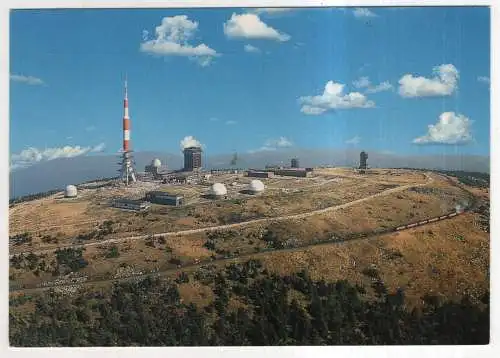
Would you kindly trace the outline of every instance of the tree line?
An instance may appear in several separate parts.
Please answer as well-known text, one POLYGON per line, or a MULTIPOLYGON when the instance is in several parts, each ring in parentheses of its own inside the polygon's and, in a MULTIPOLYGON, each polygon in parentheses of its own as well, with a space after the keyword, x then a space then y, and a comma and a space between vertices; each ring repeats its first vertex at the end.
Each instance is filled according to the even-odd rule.
POLYGON ((375 294, 374 298, 367 294, 367 288, 343 280, 335 282, 315 281, 304 271, 289 275, 276 275, 265 270, 259 261, 251 260, 241 264, 232 264, 203 277, 203 284, 210 286, 215 297, 211 303, 203 307, 182 301, 177 284, 190 281, 185 273, 175 281, 149 277, 137 282, 116 283, 110 291, 86 291, 72 297, 58 295, 52 290, 36 298, 34 312, 26 314, 10 312, 9 334, 11 346, 154 346, 327 345, 456 344, 489 344, 489 295, 485 294, 479 301, 465 296, 461 302, 443 301, 434 296, 426 295, 420 308, 408 309, 403 291, 389 292, 380 280, 374 280, 371 289, 375 294), (240 303, 234 306, 234 300, 240 303))

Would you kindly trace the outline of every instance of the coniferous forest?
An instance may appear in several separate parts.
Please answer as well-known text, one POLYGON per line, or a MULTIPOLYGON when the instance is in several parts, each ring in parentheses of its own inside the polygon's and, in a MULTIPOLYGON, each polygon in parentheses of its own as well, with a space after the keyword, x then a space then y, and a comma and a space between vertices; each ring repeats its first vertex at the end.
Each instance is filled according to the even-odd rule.
POLYGON ((388 292, 382 282, 374 280, 371 289, 375 296, 368 298, 366 288, 343 281, 332 283, 311 280, 306 271, 287 276, 276 276, 263 269, 259 261, 251 260, 241 264, 232 264, 211 275, 194 278, 213 289, 214 301, 204 308, 182 301, 178 289, 178 283, 189 281, 188 274, 175 281, 156 278, 148 278, 134 282, 116 283, 109 291, 88 291, 72 297, 58 295, 51 290, 36 298, 34 313, 11 312, 9 333, 11 346, 165 346, 314 345, 420 345, 489 344, 489 295, 485 295, 475 302, 465 296, 461 302, 443 301, 434 296, 424 295, 422 307, 411 309, 405 305, 404 291, 388 292), (229 303, 231 299, 241 302, 238 308, 230 307, 229 303))

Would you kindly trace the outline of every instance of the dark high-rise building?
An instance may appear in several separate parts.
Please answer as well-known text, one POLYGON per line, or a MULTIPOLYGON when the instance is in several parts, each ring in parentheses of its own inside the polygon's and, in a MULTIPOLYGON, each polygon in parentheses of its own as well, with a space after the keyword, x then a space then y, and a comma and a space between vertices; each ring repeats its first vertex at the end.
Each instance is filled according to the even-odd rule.
POLYGON ((368 154, 366 152, 362 151, 360 154, 360 164, 359 169, 367 169, 367 164, 368 154))
POLYGON ((190 147, 184 149, 184 170, 187 171, 192 171, 198 169, 200 169, 202 165, 202 149, 198 147, 190 147))
POLYGON ((297 158, 292 158, 291 161, 291 168, 299 168, 299 159, 297 158))

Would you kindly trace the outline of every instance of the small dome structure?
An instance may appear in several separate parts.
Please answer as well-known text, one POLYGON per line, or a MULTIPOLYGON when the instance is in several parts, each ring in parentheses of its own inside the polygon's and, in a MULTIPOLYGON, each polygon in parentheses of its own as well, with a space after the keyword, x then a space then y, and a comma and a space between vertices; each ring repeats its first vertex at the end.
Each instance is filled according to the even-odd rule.
POLYGON ((227 194, 227 190, 225 185, 221 183, 215 183, 210 187, 209 194, 213 196, 219 197, 224 196, 227 194))
POLYGON ((67 185, 65 189, 64 196, 68 198, 72 198, 77 196, 77 190, 76 186, 72 185, 67 185))
POLYGON ((264 191, 265 187, 262 181, 258 180, 252 180, 249 185, 247 190, 253 193, 258 193, 264 191))
POLYGON ((151 162, 151 166, 156 167, 156 168, 161 167, 161 161, 157 158, 156 158, 151 162))

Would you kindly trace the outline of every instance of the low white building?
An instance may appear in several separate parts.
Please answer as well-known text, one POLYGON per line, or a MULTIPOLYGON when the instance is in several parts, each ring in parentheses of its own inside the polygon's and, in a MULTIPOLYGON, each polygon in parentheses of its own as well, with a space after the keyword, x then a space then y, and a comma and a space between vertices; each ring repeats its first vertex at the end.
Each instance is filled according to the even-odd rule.
POLYGON ((126 210, 137 211, 145 211, 149 209, 151 205, 149 202, 140 200, 122 199, 118 199, 114 200, 112 205, 114 207, 126 210))

